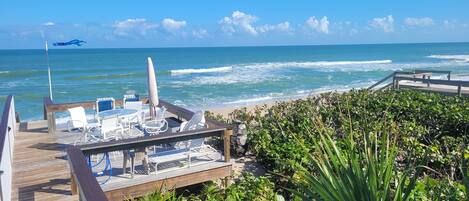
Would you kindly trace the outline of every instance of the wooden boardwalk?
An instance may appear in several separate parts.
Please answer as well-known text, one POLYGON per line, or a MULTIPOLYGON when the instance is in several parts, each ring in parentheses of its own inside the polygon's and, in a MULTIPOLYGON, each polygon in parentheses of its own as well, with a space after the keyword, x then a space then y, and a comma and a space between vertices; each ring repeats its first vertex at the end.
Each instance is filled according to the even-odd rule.
POLYGON ((56 139, 54 135, 48 134, 46 121, 41 121, 32 123, 22 123, 15 137, 13 164, 13 183, 12 200, 48 200, 46 201, 64 200, 71 201, 78 200, 78 195, 72 195, 70 185, 70 170, 66 159, 64 150, 68 145, 56 143, 56 139))
MULTIPOLYGON (((458 88, 457 86, 453 86, 437 84, 432 84, 428 87, 429 86, 425 83, 419 82, 414 82, 409 81, 405 82, 400 82, 400 84, 399 84, 401 88, 410 88, 416 90, 424 91, 427 92, 431 92, 440 93, 446 95, 457 95, 458 93, 458 88)), ((462 87, 461 90, 461 95, 464 96, 469 97, 469 87, 462 87)))

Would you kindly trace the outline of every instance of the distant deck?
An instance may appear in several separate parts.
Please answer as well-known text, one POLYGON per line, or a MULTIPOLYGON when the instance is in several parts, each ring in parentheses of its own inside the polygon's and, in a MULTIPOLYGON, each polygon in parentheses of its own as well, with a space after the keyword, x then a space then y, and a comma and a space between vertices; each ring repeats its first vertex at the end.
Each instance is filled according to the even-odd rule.
POLYGON ((415 70, 411 71, 396 71, 387 76, 381 80, 377 82, 368 88, 370 90, 377 90, 377 91, 390 88, 394 89, 398 89, 403 88, 421 91, 428 92, 438 93, 450 96, 462 96, 469 97, 469 81, 454 79, 451 75, 451 71, 427 70, 415 70), (437 79, 432 78, 433 74, 440 75, 446 75, 446 79, 441 79, 441 76, 437 79))
POLYGON ((462 87, 458 90, 458 86, 453 86, 445 84, 431 84, 429 87, 427 83, 417 82, 408 81, 404 82, 400 82, 399 84, 400 88, 408 88, 421 91, 439 93, 447 95, 457 95, 460 93, 461 96, 469 97, 469 87, 462 87))
MULTIPOLYGON (((184 162, 171 162, 163 165, 157 173, 153 171, 145 175, 142 164, 136 159, 133 177, 128 173, 130 168, 127 168, 127 173, 123 175, 123 157, 122 150, 140 147, 145 147, 177 141, 214 136, 220 136, 228 139, 232 131, 226 132, 226 128, 221 128, 219 122, 207 121, 213 127, 201 131, 174 133, 168 132, 156 136, 140 137, 133 139, 127 139, 123 141, 114 141, 78 146, 73 146, 75 140, 80 137, 78 133, 71 133, 56 125, 52 134, 49 128, 51 121, 42 120, 33 122, 24 122, 17 124, 17 131, 15 135, 12 169, 13 171, 12 200, 86 200, 96 195, 100 192, 109 200, 120 200, 131 197, 137 197, 153 191, 164 185, 169 188, 177 188, 213 180, 227 178, 232 174, 232 164, 229 154, 229 150, 222 150, 213 156, 216 160, 208 162, 201 159, 195 159, 190 167, 184 166, 184 162), (113 173, 107 183, 101 184, 110 175, 105 175, 97 177, 83 173, 88 169, 86 163, 81 163, 86 155, 110 152, 113 173), (86 188, 95 185, 92 189, 86 188)), ((186 119, 190 117, 187 111, 171 109, 173 113, 168 117, 186 119)), ((223 146, 229 147, 229 140, 225 140, 223 146)))

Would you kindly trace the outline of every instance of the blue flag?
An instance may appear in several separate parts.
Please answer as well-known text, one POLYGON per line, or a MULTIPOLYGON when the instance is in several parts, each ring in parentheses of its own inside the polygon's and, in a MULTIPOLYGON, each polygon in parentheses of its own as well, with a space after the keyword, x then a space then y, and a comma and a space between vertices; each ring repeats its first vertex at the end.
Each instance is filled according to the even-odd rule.
POLYGON ((67 42, 57 42, 52 44, 55 46, 65 46, 74 45, 79 46, 84 45, 82 44, 87 42, 81 40, 75 39, 67 42))

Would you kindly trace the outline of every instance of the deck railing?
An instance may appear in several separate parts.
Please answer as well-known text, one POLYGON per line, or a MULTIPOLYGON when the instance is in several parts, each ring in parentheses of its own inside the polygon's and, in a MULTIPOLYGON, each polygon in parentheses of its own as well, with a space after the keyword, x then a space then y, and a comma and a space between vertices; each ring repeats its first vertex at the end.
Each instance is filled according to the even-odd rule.
POLYGON ((462 94, 462 87, 469 87, 469 81, 455 80, 445 80, 427 79, 419 78, 401 77, 395 77, 395 88, 399 89, 400 85, 399 86, 399 81, 403 81, 404 80, 409 81, 426 83, 428 87, 431 84, 445 85, 449 86, 453 86, 457 87, 457 95, 461 96, 462 94))
MULTIPOLYGON (((87 164, 86 157, 91 155, 115 151, 137 149, 157 145, 180 141, 217 136, 223 138, 223 154, 225 163, 231 160, 230 153, 230 140, 232 133, 232 127, 206 117, 207 128, 191 131, 187 131, 175 133, 164 133, 157 135, 131 138, 105 142, 95 143, 77 146, 73 146, 67 149, 68 160, 71 170, 71 186, 72 194, 78 194, 81 200, 107 200, 106 194, 102 189, 87 164)), ((95 103, 90 101, 88 102, 58 104, 54 103, 46 97, 44 103, 45 116, 50 122, 54 117, 54 112, 64 111, 69 108, 81 106, 87 108, 93 108, 95 103)), ((175 115, 179 119, 183 119, 188 120, 195 114, 191 111, 186 109, 172 104, 162 100, 160 100, 158 105, 166 107, 167 111, 175 115)), ((140 196, 150 192, 155 189, 155 185, 149 185, 145 188, 140 188, 133 195, 140 196)), ((116 105, 121 105, 122 101, 118 100, 116 105)))
POLYGON ((9 95, 6 100, 1 119, 0 126, 0 200, 11 200, 12 188, 12 169, 13 155, 14 141, 14 137, 16 130, 15 108, 14 101, 14 97, 11 95, 9 95))
MULTIPOLYGON (((95 101, 78 102, 70 103, 55 103, 48 97, 44 97, 44 120, 48 120, 48 130, 49 134, 54 134, 56 129, 55 114, 57 112, 63 112, 70 108, 78 107, 82 107, 86 109, 95 109, 96 103, 95 101)), ((169 112, 175 115, 179 118, 188 119, 192 116, 192 112, 186 109, 172 104, 163 100, 159 99, 159 103, 158 107, 162 107, 162 106, 166 107, 169 112)), ((208 120, 207 122, 210 127, 219 126, 227 126, 217 121, 208 120)), ((123 106, 123 99, 116 99, 115 106, 123 106)), ((143 97, 142 102, 144 103, 148 103, 148 99, 143 97)))
POLYGON ((396 77, 403 77, 406 75, 413 75, 413 78, 416 78, 417 75, 422 75, 422 79, 429 80, 430 80, 430 76, 426 75, 431 73, 438 74, 446 74, 447 80, 451 80, 451 71, 433 70, 414 70, 412 71, 396 71, 387 76, 374 84, 372 86, 368 87, 368 90, 372 90, 376 87, 390 80, 393 80, 389 83, 376 90, 379 91, 388 88, 397 86, 396 85, 396 77))

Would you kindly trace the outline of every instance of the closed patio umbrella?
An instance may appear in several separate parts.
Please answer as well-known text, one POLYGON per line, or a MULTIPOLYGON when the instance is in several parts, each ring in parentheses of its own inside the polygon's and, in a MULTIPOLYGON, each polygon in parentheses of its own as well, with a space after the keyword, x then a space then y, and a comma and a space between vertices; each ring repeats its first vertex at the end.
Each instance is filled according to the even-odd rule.
POLYGON ((152 118, 152 120, 155 116, 155 107, 159 104, 158 95, 157 85, 155 72, 152 60, 149 56, 148 59, 148 65, 147 69, 148 77, 148 88, 150 108, 150 114, 152 118))

